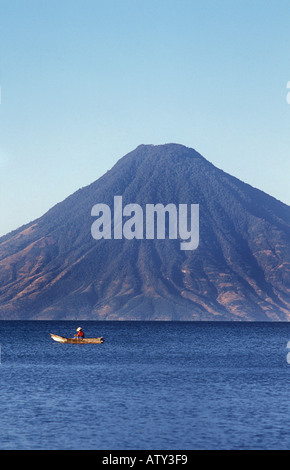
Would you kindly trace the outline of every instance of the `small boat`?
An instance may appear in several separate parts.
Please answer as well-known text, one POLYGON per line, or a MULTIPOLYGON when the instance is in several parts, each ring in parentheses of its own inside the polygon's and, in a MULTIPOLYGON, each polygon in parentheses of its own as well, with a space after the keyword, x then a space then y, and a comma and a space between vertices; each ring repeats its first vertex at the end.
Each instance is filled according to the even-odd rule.
POLYGON ((57 342, 69 344, 100 344, 104 342, 104 341, 103 337, 97 338, 83 338, 85 339, 77 338, 67 338, 52 334, 50 334, 52 339, 57 342))

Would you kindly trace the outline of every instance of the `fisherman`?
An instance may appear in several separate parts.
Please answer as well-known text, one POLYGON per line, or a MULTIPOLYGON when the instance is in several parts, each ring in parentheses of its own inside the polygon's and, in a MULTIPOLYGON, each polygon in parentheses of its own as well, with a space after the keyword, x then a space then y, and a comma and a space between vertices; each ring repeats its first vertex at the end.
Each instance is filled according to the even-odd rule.
POLYGON ((77 333, 78 334, 74 335, 76 338, 84 339, 85 336, 83 331, 81 327, 80 327, 76 329, 77 333))

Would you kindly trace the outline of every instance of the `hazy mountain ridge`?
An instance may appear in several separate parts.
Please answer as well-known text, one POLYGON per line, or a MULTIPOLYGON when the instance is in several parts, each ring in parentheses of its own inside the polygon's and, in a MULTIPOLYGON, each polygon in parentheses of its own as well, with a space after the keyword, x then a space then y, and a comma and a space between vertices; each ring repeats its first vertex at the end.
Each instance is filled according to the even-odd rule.
POLYGON ((79 190, 35 221, 5 236, 0 238, 0 318, 53 318, 204 320, 288 320, 290 311, 290 208, 284 204, 216 168, 195 151, 177 144, 168 144, 161 146, 141 146, 118 161, 114 167, 93 184, 79 190), (146 203, 200 204, 200 245, 197 251, 185 252, 180 250, 178 240, 93 240, 91 233, 91 209, 95 203, 104 203, 113 206, 113 197, 122 194, 124 204, 137 203, 144 207, 146 203))

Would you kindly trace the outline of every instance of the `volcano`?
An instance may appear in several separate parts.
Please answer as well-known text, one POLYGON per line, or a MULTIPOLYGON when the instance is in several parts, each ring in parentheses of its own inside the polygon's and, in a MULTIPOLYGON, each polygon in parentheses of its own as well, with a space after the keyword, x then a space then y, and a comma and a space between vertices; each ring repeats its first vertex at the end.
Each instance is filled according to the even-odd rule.
POLYGON ((0 319, 25 320, 47 319, 52 320, 80 319, 93 320, 242 321, 289 321, 290 314, 290 207, 215 167, 196 151, 178 144, 142 145, 119 160, 113 168, 92 184, 79 190, 36 220, 0 238, 0 319), (145 209, 145 204, 190 204, 199 205, 199 244, 197 250, 180 250, 180 240, 167 238, 163 239, 93 239, 91 231, 93 220, 91 213, 95 204, 105 204, 113 208, 115 196, 122 196, 123 205, 138 204, 145 209))

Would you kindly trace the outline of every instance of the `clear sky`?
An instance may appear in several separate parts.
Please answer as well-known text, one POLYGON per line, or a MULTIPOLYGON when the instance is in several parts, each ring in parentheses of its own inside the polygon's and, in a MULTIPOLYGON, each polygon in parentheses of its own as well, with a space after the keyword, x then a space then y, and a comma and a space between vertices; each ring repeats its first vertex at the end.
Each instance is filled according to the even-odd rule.
POLYGON ((290 80, 290 0, 0 0, 0 70, 1 94, 0 117, 0 235, 31 221, 78 189, 94 181, 111 168, 118 159, 141 144, 179 143, 194 148, 218 167, 290 205, 290 106, 287 102, 287 84, 290 80))

